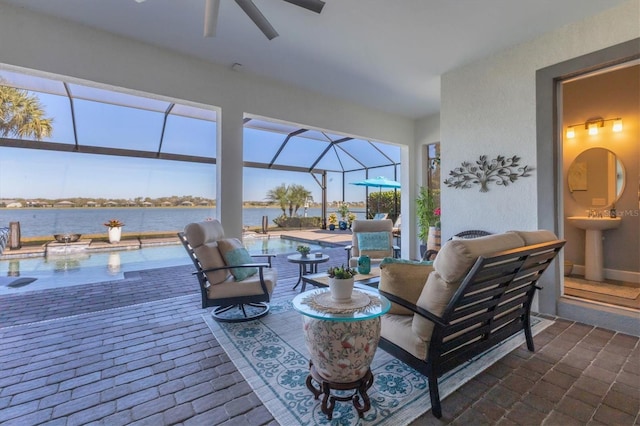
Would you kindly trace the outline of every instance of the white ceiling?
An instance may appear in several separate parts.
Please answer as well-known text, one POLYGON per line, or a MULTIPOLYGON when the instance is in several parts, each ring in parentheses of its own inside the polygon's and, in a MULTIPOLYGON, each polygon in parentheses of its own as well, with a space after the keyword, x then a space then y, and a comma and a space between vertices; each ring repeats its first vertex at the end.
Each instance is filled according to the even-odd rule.
POLYGON ((42 13, 52 15, 134 39, 177 51, 230 67, 235 63, 242 63, 239 72, 256 74, 378 109, 414 118, 422 117, 439 111, 440 95, 440 75, 459 66, 536 37, 546 32, 620 4, 626 0, 328 0, 320 15, 281 0, 253 0, 257 6, 281 35, 270 42, 233 0, 221 0, 216 38, 203 38, 204 0, 147 0, 139 4, 134 0, 0 0, 42 13))

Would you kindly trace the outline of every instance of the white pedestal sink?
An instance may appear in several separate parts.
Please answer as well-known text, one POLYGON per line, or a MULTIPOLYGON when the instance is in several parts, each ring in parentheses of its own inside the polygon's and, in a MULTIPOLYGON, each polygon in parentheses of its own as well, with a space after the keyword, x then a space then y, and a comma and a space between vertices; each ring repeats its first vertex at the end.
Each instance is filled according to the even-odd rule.
POLYGON ((595 281, 604 281, 603 266, 603 254, 602 231, 617 228, 621 222, 621 218, 597 217, 585 217, 573 216, 567 218, 570 224, 578 228, 586 230, 585 247, 585 279, 595 281))

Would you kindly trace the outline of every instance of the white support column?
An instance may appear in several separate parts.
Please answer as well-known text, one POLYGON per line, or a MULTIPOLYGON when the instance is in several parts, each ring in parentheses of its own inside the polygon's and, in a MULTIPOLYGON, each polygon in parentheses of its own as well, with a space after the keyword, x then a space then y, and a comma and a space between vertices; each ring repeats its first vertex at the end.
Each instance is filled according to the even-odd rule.
POLYGON ((243 121, 244 115, 242 109, 235 106, 226 106, 222 108, 219 118, 218 125, 217 161, 216 169, 217 176, 216 183, 217 205, 216 214, 224 228, 226 237, 242 238, 243 222, 242 208, 243 198, 243 121))

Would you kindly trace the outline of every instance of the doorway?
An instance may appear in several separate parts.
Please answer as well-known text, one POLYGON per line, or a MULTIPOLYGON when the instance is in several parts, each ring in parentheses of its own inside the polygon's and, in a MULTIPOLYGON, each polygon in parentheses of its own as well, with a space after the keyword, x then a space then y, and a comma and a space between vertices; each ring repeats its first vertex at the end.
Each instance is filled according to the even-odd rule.
MULTIPOLYGON (((560 86, 563 81, 600 70, 639 59, 640 55, 640 40, 638 38, 578 57, 536 71, 536 101, 537 105, 536 126, 537 154, 537 215, 539 228, 552 230, 564 238, 565 233, 563 179, 563 127, 562 112, 558 107, 557 99, 563 93, 560 86)), ((562 259, 553 266, 552 273, 542 277, 541 284, 545 290, 539 293, 538 310, 541 312, 634 335, 640 334, 640 328, 637 310, 587 299, 570 297, 564 294, 564 268, 562 259)))
POLYGON ((638 218, 637 194, 631 183, 635 181, 634 176, 639 176, 640 150, 637 130, 640 113, 640 61, 631 61, 564 80, 559 83, 558 104, 561 137, 562 175, 561 189, 565 246, 564 251, 564 280, 563 295, 636 310, 640 309, 640 224, 638 218), (566 219, 569 217, 588 217, 587 221, 566 219), (593 226, 608 228, 604 230, 592 229, 593 226))

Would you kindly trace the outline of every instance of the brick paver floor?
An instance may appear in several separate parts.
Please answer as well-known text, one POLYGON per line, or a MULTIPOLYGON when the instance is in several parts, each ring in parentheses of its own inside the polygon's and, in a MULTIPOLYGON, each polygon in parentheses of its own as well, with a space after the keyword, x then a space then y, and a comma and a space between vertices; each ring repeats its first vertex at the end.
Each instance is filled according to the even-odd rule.
MULTIPOLYGON (((267 425, 276 423, 227 356, 204 323, 196 280, 191 274, 191 266, 128 273, 125 280, 0 296, 0 425, 174 425, 267 425)), ((443 400, 443 419, 437 420, 428 412, 415 421, 415 425, 444 424, 560 425, 585 424, 640 425, 640 353, 638 338, 558 318, 554 324, 535 337, 536 353, 531 353, 521 346, 443 400)), ((273 262, 280 275, 273 299, 291 299, 296 293, 292 288, 297 279, 298 265, 288 263, 283 255, 273 262)), ((347 258, 342 248, 328 249, 331 259, 324 267, 343 263, 347 258)))

